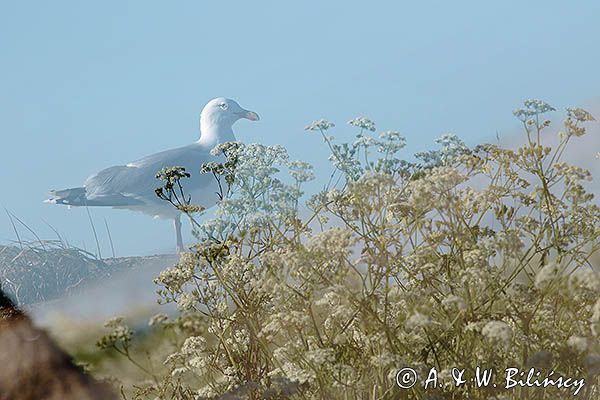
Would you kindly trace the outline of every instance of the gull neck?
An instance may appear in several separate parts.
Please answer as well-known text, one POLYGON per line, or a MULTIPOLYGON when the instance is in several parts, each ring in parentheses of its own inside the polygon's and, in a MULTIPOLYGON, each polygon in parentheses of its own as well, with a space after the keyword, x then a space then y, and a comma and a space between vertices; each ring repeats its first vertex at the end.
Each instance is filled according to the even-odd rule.
POLYGON ((230 141, 235 141, 235 137, 232 128, 232 124, 222 123, 211 123, 211 121, 205 122, 201 120, 200 125, 200 137, 198 143, 208 146, 213 147, 218 144, 230 141))

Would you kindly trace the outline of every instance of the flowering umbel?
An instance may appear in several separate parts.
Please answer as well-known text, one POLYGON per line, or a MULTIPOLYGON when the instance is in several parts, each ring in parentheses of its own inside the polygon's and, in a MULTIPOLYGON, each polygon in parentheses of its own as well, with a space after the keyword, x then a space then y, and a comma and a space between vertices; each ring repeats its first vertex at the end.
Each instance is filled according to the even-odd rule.
MULTIPOLYGON (((442 386, 425 391, 421 384, 401 393, 394 376, 400 367, 411 366, 422 377, 434 366, 442 376, 450 377, 453 368, 472 369, 478 366, 543 368, 586 379, 586 396, 599 397, 600 345, 600 276, 597 269, 600 232, 600 210, 586 184, 592 176, 585 169, 565 163, 561 156, 594 118, 582 109, 567 109, 565 139, 552 149, 543 140, 550 123, 539 117, 555 109, 541 100, 529 100, 514 114, 522 121, 528 143, 515 150, 488 143, 471 148, 455 135, 446 134, 437 140, 435 149, 419 153, 408 162, 400 157, 406 141, 397 131, 374 134, 375 124, 364 117, 350 121, 359 131, 353 143, 337 143, 328 133, 335 125, 322 119, 306 127, 319 132, 330 150, 333 170, 329 184, 303 204, 303 185, 314 178, 314 171, 306 161, 292 161, 282 146, 224 144, 213 151, 226 161, 204 165, 201 170, 226 184, 213 218, 197 223, 198 244, 157 277, 161 302, 177 303, 179 317, 153 316, 151 327, 178 339, 163 360, 166 371, 140 386, 153 393, 176 393, 183 399, 216 397, 325 399, 410 397, 414 398, 535 399, 542 393, 530 388, 509 392, 498 387, 442 386)), ((110 324, 112 331, 102 343, 104 347, 130 345, 131 332, 119 321, 110 324)), ((573 394, 548 386, 543 395, 549 398, 570 398, 573 394)), ((182 180, 182 170, 171 173, 182 180)))

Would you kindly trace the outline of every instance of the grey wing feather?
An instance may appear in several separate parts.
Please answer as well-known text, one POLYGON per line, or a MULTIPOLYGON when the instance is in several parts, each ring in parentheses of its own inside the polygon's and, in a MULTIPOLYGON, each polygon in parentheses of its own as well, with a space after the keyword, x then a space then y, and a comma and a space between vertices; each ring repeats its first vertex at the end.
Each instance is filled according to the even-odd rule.
MULTIPOLYGON (((154 192, 157 187, 161 186, 161 182, 156 177, 156 173, 164 167, 181 166, 193 175, 190 181, 181 181, 184 185, 188 184, 196 186, 199 180, 207 180, 207 176, 198 176, 201 164, 208 160, 208 151, 196 144, 157 153, 141 159, 127 165, 115 166, 103 170, 87 179, 84 184, 89 199, 118 195, 145 202, 149 201, 153 202, 159 200, 154 192)), ((120 202, 125 200, 120 198, 120 202)))

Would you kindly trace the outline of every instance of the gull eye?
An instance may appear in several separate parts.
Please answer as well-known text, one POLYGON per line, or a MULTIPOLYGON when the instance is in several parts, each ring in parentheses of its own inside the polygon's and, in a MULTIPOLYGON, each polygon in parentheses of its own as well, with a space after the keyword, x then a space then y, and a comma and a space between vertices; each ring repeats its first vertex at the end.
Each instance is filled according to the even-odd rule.
POLYGON ((228 104, 224 103, 220 103, 222 104, 219 104, 219 107, 224 110, 227 110, 228 108, 228 104))

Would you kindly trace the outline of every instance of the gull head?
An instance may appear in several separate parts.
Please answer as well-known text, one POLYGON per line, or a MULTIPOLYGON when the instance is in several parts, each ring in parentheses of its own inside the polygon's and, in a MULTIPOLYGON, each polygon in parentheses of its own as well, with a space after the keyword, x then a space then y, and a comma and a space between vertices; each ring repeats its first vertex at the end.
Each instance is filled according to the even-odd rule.
POLYGON ((199 142, 208 145, 214 145, 217 143, 236 140, 232 129, 233 124, 240 119, 244 118, 253 121, 259 120, 258 114, 243 108, 234 100, 222 97, 218 97, 209 101, 203 109, 200 116, 200 137, 199 142))
POLYGON ((238 120, 244 118, 253 121, 259 120, 258 114, 252 111, 247 110, 243 108, 234 100, 222 97, 218 97, 208 102, 201 112, 201 123, 203 120, 208 123, 221 125, 230 126, 238 120))

